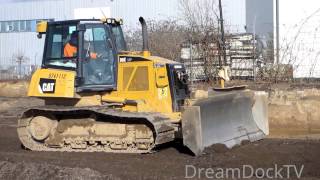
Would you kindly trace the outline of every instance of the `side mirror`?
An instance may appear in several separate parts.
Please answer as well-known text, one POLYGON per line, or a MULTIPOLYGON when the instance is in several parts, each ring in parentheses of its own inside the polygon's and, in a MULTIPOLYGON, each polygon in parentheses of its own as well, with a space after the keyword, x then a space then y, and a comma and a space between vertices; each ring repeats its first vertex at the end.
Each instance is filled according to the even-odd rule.
POLYGON ((38 39, 41 39, 42 38, 42 34, 40 33, 38 33, 37 36, 38 39))
POLYGON ((41 21, 37 23, 36 27, 36 31, 41 34, 45 34, 47 31, 48 22, 46 21, 41 21))
POLYGON ((37 23, 36 28, 37 33, 38 32, 37 36, 40 40, 42 38, 42 34, 46 34, 48 23, 47 21, 41 21, 37 23))

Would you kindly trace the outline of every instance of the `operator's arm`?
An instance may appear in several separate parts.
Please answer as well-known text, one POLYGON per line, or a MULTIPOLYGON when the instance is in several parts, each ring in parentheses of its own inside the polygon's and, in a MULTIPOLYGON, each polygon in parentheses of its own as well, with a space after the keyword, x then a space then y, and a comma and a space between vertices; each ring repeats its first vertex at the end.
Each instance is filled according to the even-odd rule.
POLYGON ((90 53, 90 58, 93 59, 97 59, 98 55, 97 53, 90 53))

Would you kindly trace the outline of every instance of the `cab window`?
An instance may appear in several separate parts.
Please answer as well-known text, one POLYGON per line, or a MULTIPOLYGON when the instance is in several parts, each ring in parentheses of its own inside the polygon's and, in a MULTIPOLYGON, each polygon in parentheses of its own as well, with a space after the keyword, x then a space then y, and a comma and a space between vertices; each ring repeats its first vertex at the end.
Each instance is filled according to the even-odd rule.
POLYGON ((104 25, 100 24, 88 24, 84 33, 83 41, 83 45, 84 51, 83 57, 85 57, 85 61, 82 63, 83 67, 84 85, 115 85, 115 54, 110 43, 111 40, 108 32, 104 25))
POLYGON ((45 65, 48 65, 66 67, 75 68, 76 66, 77 51, 78 45, 78 34, 76 30, 76 25, 50 25, 48 31, 47 36, 47 42, 45 51, 45 65), (67 46, 72 50, 70 50, 68 55, 66 55, 65 50, 66 46, 67 46))
POLYGON ((116 25, 118 26, 112 26, 112 32, 115 38, 117 49, 119 51, 125 51, 127 50, 126 45, 124 38, 122 29, 120 25, 116 25))

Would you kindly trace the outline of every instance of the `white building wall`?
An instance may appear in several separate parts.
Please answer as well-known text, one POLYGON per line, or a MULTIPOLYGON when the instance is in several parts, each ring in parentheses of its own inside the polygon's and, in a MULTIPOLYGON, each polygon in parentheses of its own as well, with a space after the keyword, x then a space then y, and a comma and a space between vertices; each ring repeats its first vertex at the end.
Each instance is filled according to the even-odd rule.
POLYGON ((40 64, 40 63, 42 59, 42 52, 44 48, 43 46, 44 42, 44 38, 40 39, 39 40, 36 36, 37 34, 33 32, 27 32, 23 33, 0 33, 0 65, 8 65, 13 64, 15 63, 14 58, 18 55, 22 55, 26 56, 28 60, 23 64, 32 64, 30 65, 40 64))
POLYGON ((279 57, 280 55, 279 62, 287 64, 288 63, 293 65, 294 71, 294 77, 298 78, 303 77, 320 77, 320 0, 279 0, 279 39, 280 43, 279 50, 280 50, 279 57))

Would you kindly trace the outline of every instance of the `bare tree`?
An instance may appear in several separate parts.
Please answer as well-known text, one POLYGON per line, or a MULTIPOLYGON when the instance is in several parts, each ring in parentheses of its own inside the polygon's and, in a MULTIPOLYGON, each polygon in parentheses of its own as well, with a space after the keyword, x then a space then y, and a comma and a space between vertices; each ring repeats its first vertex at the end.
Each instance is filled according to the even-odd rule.
POLYGON ((217 72, 218 68, 218 63, 221 51, 219 49, 220 45, 219 34, 219 29, 218 2, 215 0, 180 0, 180 9, 182 14, 182 18, 186 27, 188 31, 188 39, 189 43, 196 44, 198 48, 197 51, 199 51, 198 54, 201 54, 203 63, 203 69, 205 76, 205 78, 211 81, 215 79, 217 72))
POLYGON ((132 51, 141 51, 142 49, 142 39, 141 30, 135 29, 129 29, 131 30, 126 30, 125 33, 125 37, 128 49, 132 51))
POLYGON ((29 58, 26 56, 25 55, 23 52, 19 51, 17 53, 13 55, 13 61, 18 64, 18 66, 19 70, 18 68, 19 78, 23 77, 22 76, 22 65, 26 63, 28 60, 29 62, 29 58))
MULTIPOLYGON (((277 59, 276 63, 270 65, 264 70, 263 75, 267 76, 268 80, 270 80, 276 83, 280 81, 291 81, 293 77, 293 71, 305 66, 307 62, 304 60, 308 59, 310 67, 305 74, 309 74, 309 78, 314 75, 320 53, 313 45, 317 44, 318 39, 316 38, 320 28, 320 24, 314 23, 313 18, 317 18, 320 12, 320 8, 319 8, 313 12, 309 15, 305 17, 300 20, 297 20, 296 24, 291 25, 287 27, 284 25, 277 28, 282 28, 286 29, 285 36, 282 37, 280 46, 278 47, 280 51, 279 59, 277 59), (309 37, 311 35, 315 36, 313 39, 309 37)), ((271 40, 270 51, 274 51, 273 43, 271 40)), ((270 39, 273 39, 272 35, 270 39)))
POLYGON ((151 51, 155 54, 159 56, 178 61, 180 58, 181 44, 185 41, 186 37, 186 31, 185 27, 179 24, 177 20, 167 19, 168 20, 156 21, 149 21, 149 25, 150 29, 149 31, 150 39, 149 38, 150 42, 151 51))
MULTIPOLYGON (((148 32, 150 48, 152 54, 173 60, 177 60, 178 62, 180 56, 181 44, 185 41, 186 37, 185 27, 178 23, 178 21, 174 19, 168 19, 162 20, 157 21, 153 20, 147 20, 148 28, 148 32)), ((140 28, 135 30, 127 31, 126 34, 126 39, 128 46, 130 50, 141 50, 142 45, 141 32, 140 28)))
POLYGON ((180 11, 181 9, 182 18, 189 31, 189 38, 195 40, 201 41, 204 37, 213 32, 217 32, 218 28, 218 5, 216 1, 217 0, 180 0, 179 3, 180 11))

